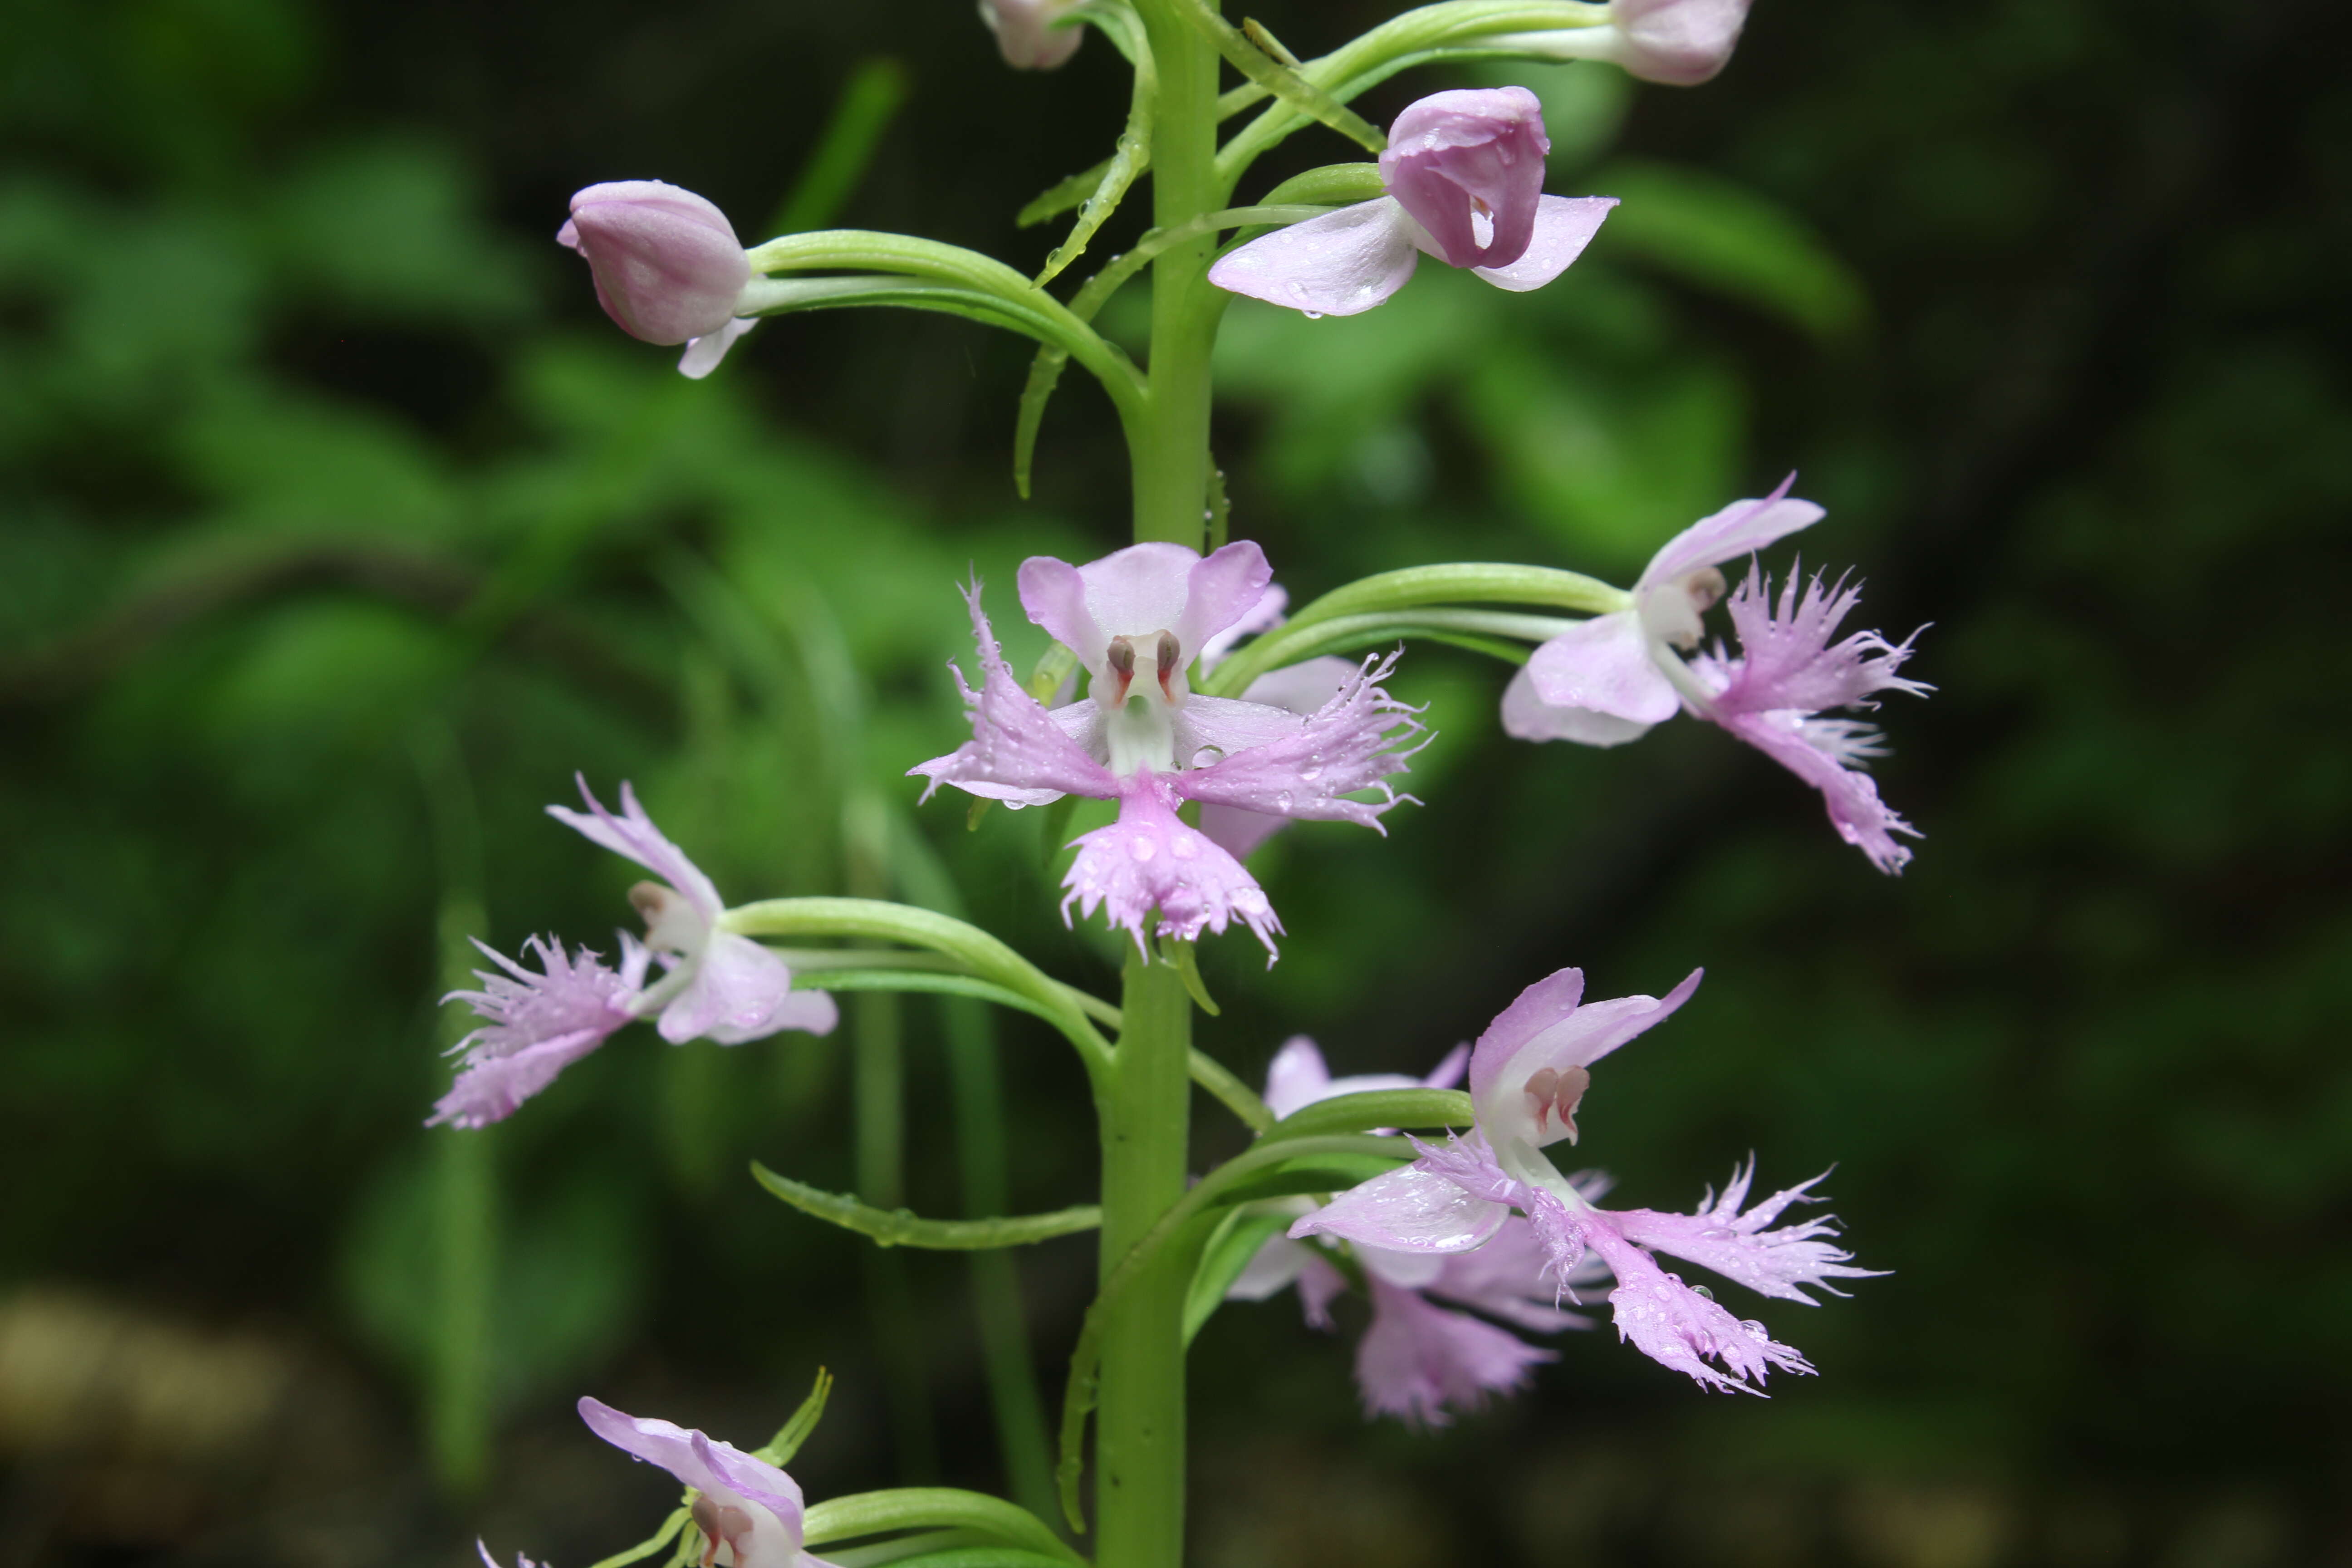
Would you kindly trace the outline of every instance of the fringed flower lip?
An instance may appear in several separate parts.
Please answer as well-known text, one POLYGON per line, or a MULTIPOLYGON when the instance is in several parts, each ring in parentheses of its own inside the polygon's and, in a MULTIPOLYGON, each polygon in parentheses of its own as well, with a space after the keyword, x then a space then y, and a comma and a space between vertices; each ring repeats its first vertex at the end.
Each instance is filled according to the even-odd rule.
POLYGON ((1354 315, 1380 305, 1405 285, 1423 253, 1509 291, 1529 291, 1552 281, 1581 254, 1616 203, 1615 197, 1561 197, 1542 193, 1548 142, 1537 96, 1523 88, 1442 91, 1412 103, 1395 119, 1379 164, 1385 195, 1276 230, 1229 252, 1210 268, 1209 280, 1219 288, 1318 316, 1354 315))

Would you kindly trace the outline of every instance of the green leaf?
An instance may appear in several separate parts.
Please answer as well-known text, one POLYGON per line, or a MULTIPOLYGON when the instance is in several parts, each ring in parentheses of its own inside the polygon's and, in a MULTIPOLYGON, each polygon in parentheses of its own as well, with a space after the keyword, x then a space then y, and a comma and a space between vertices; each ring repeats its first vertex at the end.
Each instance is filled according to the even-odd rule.
POLYGON ((1593 175, 1593 187, 1622 198, 1603 233, 1607 249, 1636 255, 1682 279, 1780 316, 1820 340, 1838 342, 1863 331, 1870 316, 1867 298, 1860 279, 1801 218, 1781 205, 1740 185, 1696 170, 1628 160, 1593 175))
POLYGON ((1101 1213, 1096 1205, 1082 1205, 1045 1214, 977 1220, 951 1221, 923 1219, 904 1209, 885 1212, 848 1196, 829 1193, 778 1174, 756 1161, 751 1167, 756 1180, 772 1194, 809 1215, 865 1236, 884 1247, 903 1246, 942 1250, 973 1250, 1032 1244, 1098 1227, 1101 1213))
POLYGON ((679 1507, 668 1517, 655 1535, 646 1541, 592 1564, 590 1568, 622 1568, 653 1555, 669 1544, 689 1520, 690 1512, 687 1507, 679 1507))
POLYGON ((1178 0, 1184 16, 1216 43, 1221 53, 1238 71, 1293 110, 1320 122, 1376 153, 1386 150, 1387 140, 1381 132, 1331 95, 1268 54, 1221 16, 1207 0, 1178 0))
POLYGON ((1050 254, 1035 280, 1042 287, 1084 253, 1089 242, 1118 205, 1149 163, 1151 128, 1156 104, 1157 77, 1147 35, 1139 18, 1124 8, 1097 7, 1088 17, 1108 36, 1124 38, 1123 50, 1135 67, 1129 113, 1097 187, 1083 201, 1070 234, 1050 254))
POLYGON ((822 1416, 835 1381, 826 1368, 819 1367, 811 1393, 768 1445, 756 1451, 755 1456, 780 1468, 787 1466, 815 1428, 822 1416))

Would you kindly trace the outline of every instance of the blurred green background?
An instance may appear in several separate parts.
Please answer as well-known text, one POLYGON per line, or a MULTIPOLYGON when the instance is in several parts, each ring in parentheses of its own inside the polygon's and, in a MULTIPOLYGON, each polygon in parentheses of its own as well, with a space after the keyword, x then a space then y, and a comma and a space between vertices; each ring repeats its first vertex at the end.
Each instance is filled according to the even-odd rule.
MULTIPOLYGON (((1021 343, 945 320, 856 313, 766 323, 704 384, 611 327, 553 231, 577 185, 659 176, 715 198, 748 237, 824 213, 1038 261, 1055 237, 1009 215, 1109 145, 1126 87, 1099 38, 1052 78, 1009 73, 960 0, 473 5, 378 0, 8 0, 0 9, 0 1563, 460 1564, 474 1535, 572 1568, 646 1534, 676 1494, 576 1425, 580 1392, 756 1444, 827 1364, 841 1387, 796 1471, 815 1496, 919 1479, 1005 1485, 969 1268, 951 1257, 872 1258, 752 1187, 748 1159, 839 1189, 897 1179, 852 1147, 856 1089, 903 1107, 905 1202, 951 1215, 973 1198, 953 1124, 1001 1049, 1014 1208, 1089 1195, 1090 1110, 1065 1048, 1019 1018, 989 1037, 925 1000, 731 1052, 626 1034, 488 1135, 427 1133, 451 937, 610 939, 632 871, 542 817, 541 805, 625 778, 735 898, 876 886, 967 907, 1069 980, 1109 989, 1116 950, 1055 922, 1036 815, 915 806, 902 769, 959 738, 946 659, 969 652, 954 584, 976 567, 1017 659, 1043 647, 1010 595, 1024 553, 1096 554, 1122 538, 1125 467, 1102 399, 1073 377, 1047 418, 1033 504, 1009 483, 1021 343), (856 180, 803 179, 845 80, 876 58, 864 103, 907 92, 856 180)), ((1233 310, 1218 441, 1235 517, 1300 598, 1367 571, 1443 558, 1530 559, 1628 578, 1667 533, 1792 468, 1829 511, 1803 558, 1868 575, 1867 623, 1921 638, 1933 700, 1892 705, 1883 789, 1928 836, 1907 876, 1880 879, 1768 761, 1691 723, 1612 753, 1508 743, 1493 722, 1501 667, 1419 649, 1399 684, 1441 730, 1384 844, 1337 826, 1287 833, 1255 862, 1292 933, 1271 973, 1244 937, 1209 944, 1203 1045, 1252 1079, 1286 1034, 1316 1035, 1340 1071, 1421 1070, 1538 974, 1575 962, 1610 995, 1710 971, 1697 1003, 1610 1069, 1581 1147, 1634 1205, 1682 1206, 1752 1148, 1774 1186, 1823 1168, 1863 1262, 1895 1271, 1822 1311, 1760 1311, 1822 1369, 1756 1402, 1711 1399, 1600 1334, 1570 1337, 1534 1393, 1433 1435, 1360 1423, 1341 1339, 1305 1330, 1287 1300, 1222 1312, 1195 1354, 1195 1561, 1211 1568, 1437 1563, 2244 1566, 2352 1561, 2352 959, 2340 610, 2352 478, 2352 99, 2329 6, 1766 0, 1727 76, 1698 91, 1633 87, 1602 67, 1508 69, 1550 106, 1554 191, 1626 198, 1583 263, 1542 293, 1511 298, 1433 266, 1388 308, 1349 321, 1233 310)), ((1088 1293, 1090 1249, 1072 1239, 1016 1260, 1048 1394, 1088 1293)), ((1275 0, 1250 11, 1305 54, 1380 19, 1380 6, 1275 0)), ((1244 187, 1349 152, 1302 134, 1244 187)), ((1460 77, 1419 74, 1363 100, 1373 120, 1460 77)), ((1202 1159, 1239 1139, 1204 1103, 1202 1159)))

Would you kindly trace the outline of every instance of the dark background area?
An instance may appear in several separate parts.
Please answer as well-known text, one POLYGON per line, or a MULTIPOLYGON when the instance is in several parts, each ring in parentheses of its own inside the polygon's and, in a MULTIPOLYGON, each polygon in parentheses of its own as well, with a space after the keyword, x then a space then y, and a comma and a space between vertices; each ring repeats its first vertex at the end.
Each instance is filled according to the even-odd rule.
MULTIPOLYGON (((612 177, 674 180, 763 235, 856 66, 895 57, 912 95, 838 215, 1037 263, 1058 231, 1013 228, 1019 204, 1108 148, 1125 79, 1099 37, 1049 78, 1005 71, 966 4, 319 5, 295 0, 9 0, 0 15, 0 1563, 462 1563, 475 1536, 570 1568, 641 1538, 675 1496, 576 1425, 580 1392, 755 1445, 827 1364, 841 1388, 795 1471, 816 1497, 922 1478, 1003 1485, 961 1261, 905 1258, 925 1398, 893 1415, 859 1247, 760 1194, 744 1162, 848 1188, 851 1033, 720 1051, 625 1034, 464 1155, 418 1124, 441 1087, 443 928, 600 941, 632 876, 540 815, 580 768, 603 789, 625 776, 735 899, 842 887, 841 798, 869 788, 947 861, 976 916, 1071 981, 1112 989, 1115 946, 1055 922, 1035 816, 915 805, 902 771, 960 733, 944 660, 969 652, 953 586, 976 566, 1017 660, 1043 647, 1013 606, 1012 566, 1039 549, 1084 560, 1120 541, 1127 478, 1105 404, 1074 377, 1047 417, 1034 503, 1008 478, 1023 344, 958 322, 857 312, 768 322, 698 385, 604 321, 578 261, 549 242, 572 188, 612 177), (458 1193, 490 1194, 489 1462, 469 1473, 430 1436, 453 1334, 433 1289, 458 1193), (854 663, 860 721, 814 675, 828 647, 854 663)), ((1419 1563, 2049 1565, 2352 1563, 2352 1090, 2344 642, 2352 115, 2339 20, 2321 5, 1765 3, 1725 77, 1698 90, 1634 88, 1600 66, 1400 78, 1359 105, 1375 121, 1438 85, 1525 80, 1554 110, 1553 191, 1627 198, 1584 262, 1540 294, 1507 298, 1433 265, 1381 311, 1343 322, 1232 312, 1218 457, 1294 602, 1364 572, 1443 558, 1538 560, 1627 580, 1667 534, 1793 468, 1831 517, 1801 538, 1804 563, 1867 575, 1866 622, 1923 636, 1913 668, 1937 694, 1889 706, 1883 790, 1927 836, 1907 875, 1880 879, 1767 760, 1687 722, 1615 752, 1507 742, 1492 720, 1500 667, 1416 649, 1399 685, 1441 731, 1385 843, 1338 826, 1293 831, 1254 861, 1291 933, 1270 973, 1239 936, 1203 948, 1223 1013, 1199 1038, 1247 1078, 1298 1031, 1348 1071, 1422 1070, 1540 973, 1580 963, 1600 995, 1661 990, 1703 962, 1700 997, 1595 1087, 1581 1149, 1635 1205, 1685 1206, 1752 1149, 1775 1187, 1822 1169, 1862 1262, 1895 1272, 1817 1311, 1758 1311, 1821 1368, 1757 1401, 1708 1398, 1601 1333, 1569 1337, 1532 1393, 1432 1435, 1360 1422, 1340 1337, 1307 1331, 1286 1301, 1220 1313, 1194 1354, 1195 1561, 1217 1568, 1419 1563)), ((1019 1018, 1001 1024, 1016 1208, 1089 1195, 1090 1111, 1060 1043, 1019 1018)), ((907 1004, 909 1203, 960 1212, 935 1010, 907 1004)), ((1091 1250, 1071 1239, 1019 1259, 1049 1396, 1086 1298, 1091 1250)), ((1252 10, 1301 54, 1324 51, 1383 12, 1275 2, 1252 10)), ((1350 152, 1302 133, 1243 189, 1350 152)), ((1239 1142, 1203 1101, 1202 1159, 1239 1142)))

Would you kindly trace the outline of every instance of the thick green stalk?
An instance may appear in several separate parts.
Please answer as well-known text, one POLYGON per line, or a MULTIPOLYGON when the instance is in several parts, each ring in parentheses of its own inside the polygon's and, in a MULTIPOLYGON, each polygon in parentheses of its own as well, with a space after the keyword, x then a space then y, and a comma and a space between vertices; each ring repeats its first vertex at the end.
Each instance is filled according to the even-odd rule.
MULTIPOLYGON (((1096 1500, 1100 1568, 1179 1568, 1183 1560, 1185 1405, 1183 1315, 1189 1280, 1186 1259, 1171 1253, 1110 1306, 1104 1324, 1097 1436, 1096 1500)), ((1189 1117, 1191 1001, 1176 968, 1130 956, 1124 978, 1122 1033, 1114 1070, 1100 1105, 1103 1144, 1101 1271, 1105 1279, 1137 1241, 1185 1194, 1189 1117)))
MULTIPOLYGON (((1216 240, 1206 234, 1163 252, 1154 263, 1148 402, 1140 418, 1130 421, 1137 541, 1167 541, 1199 548, 1204 537, 1210 469, 1211 354, 1221 301, 1204 277, 1216 240)), ((1213 42, 1171 4, 1145 4, 1140 8, 1160 82, 1152 135, 1154 224, 1164 232, 1225 205, 1216 170, 1216 95, 1220 57, 1213 42)))

